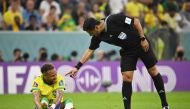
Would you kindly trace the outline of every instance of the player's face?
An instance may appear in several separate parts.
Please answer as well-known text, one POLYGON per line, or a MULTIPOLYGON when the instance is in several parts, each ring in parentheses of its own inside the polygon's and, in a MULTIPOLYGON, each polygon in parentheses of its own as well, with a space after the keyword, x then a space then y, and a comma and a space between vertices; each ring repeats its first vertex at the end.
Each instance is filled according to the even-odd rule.
POLYGON ((46 73, 43 75, 45 80, 49 85, 54 84, 58 81, 56 81, 57 79, 57 73, 55 69, 51 69, 53 70, 50 70, 46 73))

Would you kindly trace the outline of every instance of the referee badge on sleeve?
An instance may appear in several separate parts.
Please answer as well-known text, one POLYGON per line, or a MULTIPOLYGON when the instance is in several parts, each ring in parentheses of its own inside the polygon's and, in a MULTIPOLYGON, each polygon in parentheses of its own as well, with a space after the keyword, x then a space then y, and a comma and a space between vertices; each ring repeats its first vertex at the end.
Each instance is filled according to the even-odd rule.
POLYGON ((121 32, 118 37, 118 38, 122 40, 127 39, 127 35, 123 32, 121 32))
POLYGON ((132 20, 131 18, 127 17, 125 19, 125 23, 130 25, 132 20))

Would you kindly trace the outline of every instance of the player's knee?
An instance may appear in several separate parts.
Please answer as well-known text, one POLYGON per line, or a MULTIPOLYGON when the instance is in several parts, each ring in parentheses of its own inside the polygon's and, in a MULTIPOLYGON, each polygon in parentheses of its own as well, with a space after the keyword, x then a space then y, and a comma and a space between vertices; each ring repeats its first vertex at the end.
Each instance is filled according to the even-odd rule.
POLYGON ((123 80, 123 81, 132 82, 133 76, 133 71, 128 71, 126 72, 122 72, 123 80))
POLYGON ((48 99, 45 97, 43 97, 40 102, 41 102, 42 109, 43 107, 44 109, 48 107, 49 103, 48 99))
POLYGON ((148 71, 149 73, 152 77, 157 75, 158 74, 158 70, 157 70, 156 66, 154 66, 148 69, 148 71))
POLYGON ((70 99, 66 99, 64 102, 64 104, 65 108, 63 109, 74 109, 74 107, 73 100, 69 98, 70 99))

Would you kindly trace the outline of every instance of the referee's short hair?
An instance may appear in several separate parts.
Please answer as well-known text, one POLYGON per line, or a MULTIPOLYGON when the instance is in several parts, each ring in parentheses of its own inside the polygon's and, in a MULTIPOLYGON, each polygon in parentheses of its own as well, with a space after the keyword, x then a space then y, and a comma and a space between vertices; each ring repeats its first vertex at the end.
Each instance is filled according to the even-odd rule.
POLYGON ((83 30, 86 31, 95 29, 95 26, 101 23, 100 22, 100 21, 97 20, 93 18, 87 18, 84 22, 83 26, 83 30))

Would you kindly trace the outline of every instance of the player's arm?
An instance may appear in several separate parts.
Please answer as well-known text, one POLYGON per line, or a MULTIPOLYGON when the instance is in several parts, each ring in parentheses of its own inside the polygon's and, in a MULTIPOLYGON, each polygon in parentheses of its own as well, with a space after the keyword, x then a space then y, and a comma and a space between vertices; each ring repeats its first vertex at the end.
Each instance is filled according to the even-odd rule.
POLYGON ((61 103, 61 102, 63 95, 63 90, 59 89, 56 91, 56 95, 57 95, 55 100, 54 103, 47 109, 55 109, 56 106, 61 103))
POLYGON ((141 45, 145 52, 148 51, 149 47, 149 44, 145 37, 141 24, 139 20, 140 19, 134 18, 134 26, 138 32, 140 36, 141 41, 141 45))
POLYGON ((40 91, 35 91, 34 93, 33 91, 34 100, 35 106, 36 104, 37 109, 41 109, 40 96, 40 91))
POLYGON ((77 72, 80 68, 81 66, 82 68, 82 65, 88 61, 90 59, 94 52, 94 50, 88 49, 87 49, 78 63, 71 71, 66 74, 66 75, 70 75, 73 79, 75 77, 77 72))

